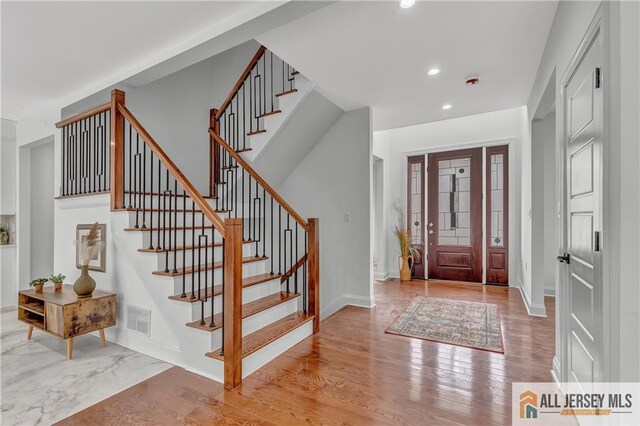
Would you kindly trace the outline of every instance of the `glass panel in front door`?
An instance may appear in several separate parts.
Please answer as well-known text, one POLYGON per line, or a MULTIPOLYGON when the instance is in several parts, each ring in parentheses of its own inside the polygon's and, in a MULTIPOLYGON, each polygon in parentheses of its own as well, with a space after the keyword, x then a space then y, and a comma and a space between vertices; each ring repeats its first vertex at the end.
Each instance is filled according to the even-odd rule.
POLYGON ((459 246, 470 246, 471 186, 471 157, 438 161, 438 241, 438 245, 459 246))

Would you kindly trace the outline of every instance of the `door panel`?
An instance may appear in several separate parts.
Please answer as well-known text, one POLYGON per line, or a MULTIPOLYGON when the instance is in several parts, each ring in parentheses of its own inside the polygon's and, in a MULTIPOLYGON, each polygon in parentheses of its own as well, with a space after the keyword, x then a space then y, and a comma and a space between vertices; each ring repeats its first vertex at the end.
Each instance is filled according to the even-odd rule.
POLYGON ((408 204, 407 208, 408 216, 408 228, 411 232, 412 244, 416 251, 413 257, 412 268, 412 278, 421 279, 425 279, 424 244, 425 240, 424 235, 424 216, 425 194, 424 188, 425 176, 425 156, 408 157, 408 204))
POLYGON ((566 86, 565 119, 567 123, 565 135, 567 231, 567 249, 570 255, 570 262, 565 269, 568 302, 565 315, 560 317, 567 325, 568 359, 568 380, 580 382, 600 381, 602 377, 602 301, 601 252, 596 248, 595 233, 601 230, 601 207, 602 203, 601 182, 602 142, 602 95, 597 80, 597 69, 602 63, 601 37, 599 33, 588 48, 580 64, 566 86))
POLYGON ((486 192, 487 200, 486 204, 487 232, 486 248, 487 256, 487 266, 486 283, 508 285, 508 145, 491 147, 486 148, 486 192))
POLYGON ((482 273, 482 148, 428 154, 428 229, 429 278, 481 282, 482 273))

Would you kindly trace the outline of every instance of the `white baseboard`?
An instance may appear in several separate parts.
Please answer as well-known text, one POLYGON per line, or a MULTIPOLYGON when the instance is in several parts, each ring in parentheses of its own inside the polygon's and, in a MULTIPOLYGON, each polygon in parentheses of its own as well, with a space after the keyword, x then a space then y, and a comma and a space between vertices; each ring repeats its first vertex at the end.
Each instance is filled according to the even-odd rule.
POLYGON ((532 304, 527 293, 524 289, 522 283, 519 283, 518 287, 525 306, 529 315, 532 316, 543 317, 547 317, 546 313, 546 309, 544 305, 532 304))
POLYGON ((555 297, 556 295, 555 288, 544 287, 544 295, 550 297, 555 297))
POLYGON ((328 317, 344 307, 348 305, 353 306, 368 308, 373 308, 375 305, 375 299, 364 296, 353 295, 347 294, 343 294, 340 298, 325 308, 321 310, 320 316, 322 320, 323 319, 328 317))
MULTIPOLYGON (((145 336, 136 334, 117 327, 105 328, 105 334, 106 340, 140 353, 185 368, 180 362, 180 356, 181 352, 179 347, 170 346, 149 338, 145 336)), ((97 331, 91 334, 97 335, 97 331)))
POLYGON ((374 279, 377 281, 385 281, 391 277, 388 271, 381 271, 376 273, 374 279))

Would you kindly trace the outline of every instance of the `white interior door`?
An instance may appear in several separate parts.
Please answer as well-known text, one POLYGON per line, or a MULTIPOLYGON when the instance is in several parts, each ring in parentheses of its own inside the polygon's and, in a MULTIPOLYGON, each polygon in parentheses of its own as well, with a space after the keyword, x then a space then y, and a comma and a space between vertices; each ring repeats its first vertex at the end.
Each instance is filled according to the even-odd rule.
POLYGON ((564 338, 567 350, 567 380, 582 383, 602 380, 602 324, 603 320, 602 243, 602 115, 603 111, 601 81, 602 51, 602 35, 598 32, 589 45, 565 87, 565 158, 566 183, 565 192, 567 253, 557 258, 567 265, 560 270, 567 290, 562 293, 567 296, 566 311, 561 317, 566 323, 564 338))

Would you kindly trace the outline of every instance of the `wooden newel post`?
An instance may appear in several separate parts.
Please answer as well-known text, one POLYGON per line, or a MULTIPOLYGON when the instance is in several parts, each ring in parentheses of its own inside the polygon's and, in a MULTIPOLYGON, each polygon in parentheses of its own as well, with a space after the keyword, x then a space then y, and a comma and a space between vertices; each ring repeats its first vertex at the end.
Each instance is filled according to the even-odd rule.
POLYGON ((118 109, 119 104, 125 105, 125 92, 114 88, 111 93, 111 108, 110 113, 111 117, 111 126, 110 133, 111 137, 110 144, 110 177, 111 209, 112 211, 124 208, 124 166, 123 162, 124 148, 124 117, 118 109))
POLYGON ((314 333, 319 333, 320 317, 320 292, 319 285, 320 281, 319 234, 319 219, 311 217, 308 221, 308 271, 309 275, 308 282, 309 289, 308 302, 308 313, 315 316, 313 320, 313 327, 314 333))
POLYGON ((224 385, 226 389, 231 390, 241 384, 242 380, 242 225, 242 219, 225 219, 224 263, 224 298, 223 302, 224 310, 223 317, 224 337, 224 385))
MULTIPOLYGON (((218 149, 218 145, 214 138, 210 136, 210 163, 209 168, 210 176, 209 180, 210 190, 210 196, 214 198, 217 194, 217 187, 216 183, 220 181, 220 173, 218 149)), ((214 108, 210 110, 210 129, 219 136, 219 121, 215 117, 219 110, 214 108)))

